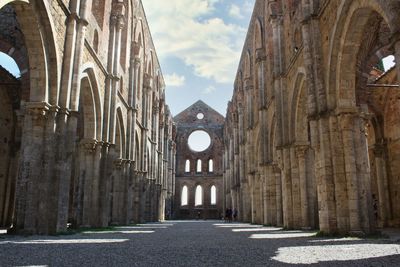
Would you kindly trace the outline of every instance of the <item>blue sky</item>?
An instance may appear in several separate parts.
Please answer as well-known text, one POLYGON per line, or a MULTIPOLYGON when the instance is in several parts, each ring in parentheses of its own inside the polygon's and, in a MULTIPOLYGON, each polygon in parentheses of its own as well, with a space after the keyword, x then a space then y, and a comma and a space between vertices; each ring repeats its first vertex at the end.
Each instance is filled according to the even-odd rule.
POLYGON ((176 115, 198 100, 202 100, 225 116, 226 112, 227 102, 232 98, 233 84, 248 26, 253 9, 255 0, 170 0, 166 1, 154 0, 142 0, 159 59, 166 84, 167 102, 173 114, 176 115))
MULTIPOLYGON (((176 115, 198 100, 202 100, 225 116, 227 103, 232 97, 234 81, 241 53, 245 39, 255 0, 142 0, 150 27, 166 84, 167 102, 173 114, 176 115)), ((19 71, 15 63, 4 54, 0 53, 0 64, 18 77, 19 71)), ((393 56, 384 61, 386 69, 393 65, 393 56)))

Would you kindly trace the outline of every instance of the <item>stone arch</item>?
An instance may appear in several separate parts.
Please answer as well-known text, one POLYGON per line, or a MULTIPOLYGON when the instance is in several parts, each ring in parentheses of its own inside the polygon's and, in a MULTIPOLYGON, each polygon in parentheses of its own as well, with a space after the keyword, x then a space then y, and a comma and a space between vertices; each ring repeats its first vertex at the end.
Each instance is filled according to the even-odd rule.
POLYGON ((181 205, 179 206, 188 206, 189 204, 189 200, 190 196, 189 191, 189 187, 185 184, 183 184, 181 188, 181 205))
POLYGON ((125 136, 125 126, 121 107, 118 107, 117 110, 117 118, 116 123, 117 121, 116 128, 116 138, 115 136, 116 144, 116 148, 117 154, 121 160, 126 158, 126 150, 125 145, 126 147, 125 136))
POLYGON ((154 56, 154 52, 152 50, 148 53, 147 58, 147 62, 146 73, 151 77, 155 77, 155 70, 154 65, 155 67, 154 56))
POLYGON ((195 187, 195 207, 199 207, 204 205, 204 190, 202 185, 198 184, 195 187))
POLYGON ((290 121, 289 128, 290 140, 295 141, 305 141, 304 138, 302 129, 299 126, 299 116, 303 116, 306 120, 308 112, 303 109, 307 107, 307 97, 305 87, 305 72, 302 67, 298 72, 294 82, 293 89, 293 94, 290 107, 290 121), (301 137, 301 140, 299 140, 295 137, 301 137), (302 130, 298 134, 297 130, 302 130))
POLYGON ((93 1, 91 11, 96 21, 101 29, 103 29, 105 14, 105 7, 106 1, 93 1))
POLYGON ((251 55, 250 51, 247 51, 246 54, 244 61, 244 79, 246 79, 250 78, 252 73, 251 60, 251 55))
POLYGON ((80 76, 81 81, 80 98, 84 97, 85 100, 79 99, 80 103, 91 108, 90 113, 91 118, 88 126, 92 129, 89 131, 93 132, 93 136, 85 135, 85 138, 91 138, 99 140, 102 140, 102 126, 103 118, 102 120, 103 112, 103 108, 100 93, 98 80, 95 72, 93 64, 90 63, 83 66, 82 67, 83 70, 80 76))
POLYGON ((135 170, 140 170, 142 166, 141 165, 141 156, 140 152, 142 151, 141 149, 141 145, 138 133, 136 130, 135 135, 135 150, 136 148, 135 155, 135 170))
POLYGON ((18 138, 16 134, 18 131, 17 118, 15 110, 19 107, 19 102, 17 103, 14 95, 20 86, 19 81, 0 66, 0 80, 3 82, 0 85, 0 138, 1 142, 0 151, 0 227, 10 227, 12 223, 14 208, 14 201, 16 180, 17 164, 19 158, 20 150, 18 143, 16 139, 18 138))
POLYGON ((261 18, 257 18, 255 23, 254 30, 254 45, 253 43, 254 50, 260 49, 263 48, 264 44, 263 25, 261 18))
POLYGON ((93 41, 93 48, 96 53, 98 53, 99 45, 99 35, 97 29, 94 30, 93 41))
POLYGON ((30 80, 30 92, 29 101, 36 102, 47 102, 53 105, 57 104, 59 80, 58 53, 57 53, 53 23, 49 18, 48 10, 50 10, 48 1, 14 1, 7 0, 1 2, 0 9, 9 3, 16 12, 16 17, 24 37, 29 64, 30 80))
POLYGON ((210 204, 212 205, 216 205, 218 200, 217 197, 217 191, 218 189, 216 185, 214 184, 212 184, 209 189, 210 191, 210 204))
POLYGON ((364 29, 367 24, 369 19, 372 15, 377 13, 387 24, 393 34, 399 31, 399 24, 400 16, 395 12, 399 9, 392 7, 383 1, 371 0, 366 1, 342 1, 339 8, 338 14, 338 19, 335 24, 333 30, 333 34, 330 39, 331 41, 329 51, 328 65, 327 78, 328 109, 332 110, 338 107, 343 108, 348 108, 355 107, 356 103, 356 99, 354 91, 356 84, 356 71, 357 53, 361 45, 364 29))
POLYGON ((124 26, 122 30, 121 37, 120 63, 123 70, 125 71, 127 67, 128 61, 129 63, 128 50, 129 48, 128 41, 130 29, 130 25, 129 21, 131 16, 131 10, 130 1, 126 0, 124 0, 123 3, 125 7, 124 26))

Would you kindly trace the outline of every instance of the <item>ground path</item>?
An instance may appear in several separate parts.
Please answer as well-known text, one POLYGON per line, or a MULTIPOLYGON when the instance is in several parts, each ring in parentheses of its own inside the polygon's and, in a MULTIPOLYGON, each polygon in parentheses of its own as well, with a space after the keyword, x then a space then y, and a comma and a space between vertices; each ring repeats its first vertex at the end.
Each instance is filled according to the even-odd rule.
POLYGON ((289 266, 293 264, 316 264, 324 266, 400 266, 400 244, 389 240, 381 239, 346 239, 316 238, 313 232, 291 231, 283 231, 279 228, 265 227, 255 225, 234 223, 228 224, 217 221, 171 221, 165 223, 140 225, 133 227, 121 227, 109 232, 89 232, 73 235, 50 237, 35 236, 29 237, 13 237, 0 235, 0 266, 77 266, 81 267, 92 266, 289 266))

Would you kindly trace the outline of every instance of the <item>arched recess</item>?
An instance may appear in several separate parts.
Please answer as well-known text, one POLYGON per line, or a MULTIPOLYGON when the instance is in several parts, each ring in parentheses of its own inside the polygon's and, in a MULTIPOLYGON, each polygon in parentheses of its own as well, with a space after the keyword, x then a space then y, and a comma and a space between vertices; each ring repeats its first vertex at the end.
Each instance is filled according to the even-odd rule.
POLYGON ((129 47, 128 42, 128 38, 130 34, 131 29, 129 21, 131 18, 131 10, 130 1, 126 0, 122 1, 124 2, 126 12, 124 18, 125 16, 124 26, 122 30, 121 39, 121 44, 120 65, 125 72, 127 65, 128 61, 129 63, 128 51, 129 47))
POLYGON ((98 140, 102 140, 103 108, 99 89, 99 85, 97 77, 95 73, 93 63, 89 63, 82 66, 82 74, 80 75, 81 83, 79 102, 79 109, 85 114, 84 117, 86 118, 84 127, 85 131, 84 138, 89 138, 98 140))
POLYGON ((137 130, 135 133, 135 160, 135 169, 136 171, 141 170, 142 166, 141 165, 142 159, 141 154, 140 154, 142 150, 141 149, 141 145, 139 136, 137 130))
POLYGON ((213 173, 214 171, 214 161, 213 159, 209 159, 208 164, 208 171, 209 173, 213 173))
POLYGON ((185 162, 185 173, 189 173, 190 171, 190 166, 191 168, 190 164, 191 166, 190 161, 188 158, 185 162))
POLYGON ((16 183, 17 164, 19 159, 20 149, 19 142, 20 138, 17 134, 20 130, 17 123, 17 116, 16 112, 19 107, 18 91, 20 90, 20 82, 13 76, 0 66, 0 138, 1 142, 0 149, 0 227, 9 227, 12 225, 14 210, 15 189, 16 183))
MULTIPOLYGON (((327 78, 328 109, 332 110, 336 108, 347 108, 356 106, 355 88, 356 80, 357 56, 364 37, 364 31, 372 16, 379 16, 388 26, 391 33, 398 32, 400 27, 400 17, 398 13, 398 8, 391 6, 383 1, 369 0, 365 1, 341 1, 338 13, 338 19, 333 28, 329 50, 327 78)), ((391 3, 399 8, 399 3, 391 3)))
POLYGON ((263 107, 265 100, 265 84, 264 80, 265 66, 265 62, 263 62, 264 58, 263 41, 263 28, 261 20, 258 18, 255 23, 253 45, 253 68, 254 72, 253 76, 254 90, 254 102, 253 106, 254 120, 255 124, 257 124, 259 120, 259 111, 258 113, 259 108, 263 107))
POLYGON ((26 47, 29 65, 30 88, 29 97, 29 101, 36 102, 47 102, 56 106, 58 99, 59 77, 59 72, 57 47, 54 36, 54 26, 49 14, 50 4, 48 1, 13 1, 5 0, 0 3, 0 12, 6 8, 11 8, 15 11, 18 30, 24 35, 24 46, 26 47))
POLYGON ((188 206, 189 194, 188 187, 189 186, 185 185, 182 187, 181 194, 181 206, 188 206))
POLYGON ((398 177, 400 173, 399 148, 400 142, 386 136, 387 131, 385 126, 389 125, 390 131, 398 127, 398 119, 394 121, 390 119, 390 114, 397 113, 399 104, 396 96, 391 103, 380 100, 387 99, 384 92, 392 90, 387 88, 380 88, 379 84, 383 81, 398 83, 398 77, 391 81, 387 79, 392 73, 385 73, 379 78, 373 76, 371 70, 390 50, 393 34, 399 31, 399 11, 400 3, 396 1, 343 1, 339 7, 338 20, 335 24, 331 38, 327 77, 327 89, 328 109, 343 113, 338 118, 342 134, 344 162, 341 167, 346 173, 343 179, 347 179, 348 199, 343 200, 348 203, 348 210, 350 219, 349 230, 360 229, 371 231, 378 221, 378 226, 400 226, 400 205, 389 206, 400 201, 400 183, 398 177), (372 153, 366 150, 372 140, 365 136, 365 132, 372 129, 366 125, 363 114, 371 113, 382 120, 384 132, 383 140, 375 141, 380 148, 379 156, 369 157, 372 153), (377 183, 381 183, 381 190, 378 198, 374 192, 374 186, 370 179, 379 176, 377 183), (381 112, 393 108, 389 114, 381 112), (372 82, 374 90, 369 86, 372 82), (376 169, 377 164, 382 166, 376 169), (383 158, 386 163, 382 165, 383 158), (380 215, 386 219, 381 220, 380 215), (379 215, 375 216, 376 211, 379 215))
POLYGON ((296 156, 298 168, 300 185, 300 195, 301 209, 302 227, 307 227, 316 228, 318 225, 318 209, 317 186, 315 174, 315 154, 313 149, 311 146, 311 138, 310 127, 308 117, 307 92, 304 70, 300 70, 295 81, 291 110, 292 114, 291 116, 290 131, 291 139, 296 146, 296 156))
POLYGON ((79 76, 80 81, 78 112, 78 119, 76 132, 75 153, 74 161, 72 164, 72 173, 70 187, 69 220, 75 227, 85 223, 89 223, 87 217, 84 218, 84 210, 89 209, 91 194, 91 184, 95 177, 97 180, 99 173, 95 166, 98 166, 98 158, 95 161, 96 141, 102 140, 102 109, 98 86, 98 81, 90 64, 82 66, 83 71, 79 76))
POLYGON ((210 189, 210 204, 213 205, 217 205, 217 189, 215 185, 212 185, 210 189))
POLYGON ((125 145, 125 126, 121 108, 119 107, 117 108, 117 112, 116 139, 115 137, 116 143, 116 150, 117 154, 120 159, 125 159, 126 157, 125 152, 126 154, 125 145))
POLYGON ((195 207, 198 207, 203 205, 203 187, 201 185, 197 185, 195 189, 195 207))

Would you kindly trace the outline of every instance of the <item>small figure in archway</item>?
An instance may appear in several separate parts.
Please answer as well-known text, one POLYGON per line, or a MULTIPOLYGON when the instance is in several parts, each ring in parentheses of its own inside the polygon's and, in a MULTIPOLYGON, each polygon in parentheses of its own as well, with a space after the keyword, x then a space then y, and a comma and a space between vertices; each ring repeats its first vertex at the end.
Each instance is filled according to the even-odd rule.
POLYGON ((197 219, 199 220, 201 217, 201 212, 199 210, 197 213, 197 219))
POLYGON ((233 213, 233 217, 234 221, 237 221, 238 214, 238 210, 235 208, 234 207, 233 213))
POLYGON ((227 208, 225 212, 225 222, 229 222, 229 208, 227 208))

